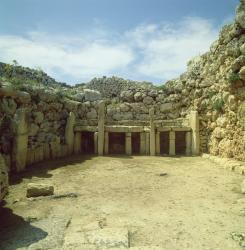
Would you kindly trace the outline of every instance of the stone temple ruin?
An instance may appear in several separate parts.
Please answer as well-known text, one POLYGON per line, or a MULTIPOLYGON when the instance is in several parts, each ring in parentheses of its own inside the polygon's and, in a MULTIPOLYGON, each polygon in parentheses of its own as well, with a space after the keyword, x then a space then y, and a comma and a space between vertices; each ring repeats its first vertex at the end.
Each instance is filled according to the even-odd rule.
POLYGON ((245 174, 245 48, 245 1, 242 0, 237 10, 235 21, 221 30, 218 40, 213 43, 208 52, 191 60, 187 66, 187 71, 178 78, 167 82, 164 86, 157 86, 144 82, 135 82, 115 77, 95 78, 86 84, 78 84, 72 87, 56 81, 43 72, 16 65, 0 63, 0 201, 5 197, 8 191, 8 178, 13 174, 18 174, 36 163, 67 157, 73 155, 94 155, 103 156, 112 155, 129 156, 133 155, 166 156, 194 156, 203 155, 227 166, 231 163, 231 170, 243 175, 245 174))

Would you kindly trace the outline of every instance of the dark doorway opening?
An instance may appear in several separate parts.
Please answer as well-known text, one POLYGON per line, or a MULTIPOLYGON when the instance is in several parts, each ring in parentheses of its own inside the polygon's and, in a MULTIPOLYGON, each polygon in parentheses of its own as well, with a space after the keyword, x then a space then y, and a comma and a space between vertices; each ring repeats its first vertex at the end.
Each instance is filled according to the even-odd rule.
POLYGON ((113 133, 109 133, 109 154, 125 154, 125 133, 115 132, 111 132, 113 133))
POLYGON ((160 154, 165 155, 169 155, 169 132, 165 131, 167 132, 160 132, 160 154))
POLYGON ((131 135, 132 150, 132 154, 136 154, 134 155, 140 154, 140 133, 138 132, 133 132, 131 135))
POLYGON ((92 132, 82 132, 81 135, 81 150, 83 154, 94 154, 95 147, 94 146, 94 133, 92 132))
POLYGON ((175 134, 175 147, 176 155, 185 155, 186 153, 186 132, 182 131, 176 131, 175 134))

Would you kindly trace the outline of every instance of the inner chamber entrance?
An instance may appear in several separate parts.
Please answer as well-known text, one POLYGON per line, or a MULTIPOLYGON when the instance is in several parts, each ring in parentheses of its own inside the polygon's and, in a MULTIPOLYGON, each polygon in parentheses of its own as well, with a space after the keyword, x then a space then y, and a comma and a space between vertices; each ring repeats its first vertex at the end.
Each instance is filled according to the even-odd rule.
POLYGON ((176 155, 185 155, 186 153, 186 132, 182 131, 176 131, 175 134, 175 147, 176 155))
POLYGON ((81 150, 83 154, 94 154, 95 150, 94 143, 94 132, 82 132, 81 135, 81 150))
POLYGON ((169 132, 165 131, 164 132, 160 132, 160 154, 165 155, 169 155, 169 132))
POLYGON ((110 132, 109 135, 109 153, 112 154, 125 154, 125 133, 117 132, 110 132))
POLYGON ((138 132, 134 132, 132 133, 131 134, 132 151, 132 154, 136 154, 134 155, 140 154, 140 133, 138 132))

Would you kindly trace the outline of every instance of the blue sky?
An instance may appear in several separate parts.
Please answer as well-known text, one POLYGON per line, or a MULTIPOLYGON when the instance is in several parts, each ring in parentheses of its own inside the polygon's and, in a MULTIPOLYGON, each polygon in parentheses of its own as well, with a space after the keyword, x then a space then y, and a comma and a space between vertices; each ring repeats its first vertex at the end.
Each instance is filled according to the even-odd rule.
POLYGON ((211 43, 217 38, 220 27, 234 18, 235 9, 239 2, 239 0, 128 0, 0 0, 0 61, 9 62, 15 59, 22 65, 35 68, 39 67, 56 79, 70 84, 89 81, 92 77, 109 76, 114 75, 135 80, 147 80, 158 84, 177 76, 185 70, 187 61, 194 56, 207 51, 211 43))

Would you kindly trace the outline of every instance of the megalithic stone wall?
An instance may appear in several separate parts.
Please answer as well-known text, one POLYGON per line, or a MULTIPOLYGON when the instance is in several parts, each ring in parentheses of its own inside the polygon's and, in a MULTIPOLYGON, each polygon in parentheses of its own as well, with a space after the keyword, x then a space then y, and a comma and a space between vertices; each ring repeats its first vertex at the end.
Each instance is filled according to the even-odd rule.
POLYGON ((8 189, 8 172, 6 164, 4 159, 0 153, 0 203, 1 201, 7 193, 8 189))

